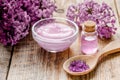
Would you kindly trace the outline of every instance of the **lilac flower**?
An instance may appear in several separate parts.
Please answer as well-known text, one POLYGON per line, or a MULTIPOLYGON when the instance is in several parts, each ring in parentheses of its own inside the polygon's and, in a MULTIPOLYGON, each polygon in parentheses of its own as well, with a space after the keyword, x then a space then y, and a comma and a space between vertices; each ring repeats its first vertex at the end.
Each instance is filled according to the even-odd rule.
POLYGON ((81 60, 75 60, 71 62, 69 66, 69 70, 75 72, 82 72, 90 68, 89 67, 87 64, 85 64, 87 63, 81 60))
POLYGON ((98 3, 92 0, 85 0, 84 2, 76 5, 73 5, 69 6, 68 10, 67 11, 67 15, 66 15, 68 19, 75 21, 78 25, 80 28, 81 26, 81 24, 85 22, 83 21, 91 20, 96 22, 97 26, 98 36, 101 38, 111 38, 112 35, 115 34, 116 29, 115 26, 116 19, 113 10, 112 12, 112 8, 105 3, 103 2, 102 4, 98 4, 98 3), (104 28, 105 30, 105 31, 103 30, 104 28), (110 32, 109 30, 110 28, 110 32), (106 28, 107 27, 109 28, 106 28))
POLYGON ((37 21, 38 20, 44 18, 51 17, 56 8, 55 4, 49 0, 0 0, 0 42, 5 45, 15 45, 18 41, 26 36, 29 32, 30 25, 37 21))

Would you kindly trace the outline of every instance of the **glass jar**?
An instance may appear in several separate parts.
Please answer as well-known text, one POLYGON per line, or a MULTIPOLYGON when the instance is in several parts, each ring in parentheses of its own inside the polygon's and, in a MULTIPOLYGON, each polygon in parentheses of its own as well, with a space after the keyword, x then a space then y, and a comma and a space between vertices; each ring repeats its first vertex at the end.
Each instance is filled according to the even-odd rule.
POLYGON ((91 21, 87 21, 85 22, 83 27, 84 27, 82 32, 81 35, 81 51, 85 54, 90 54, 88 55, 95 54, 97 52, 98 48, 98 41, 97 37, 96 26, 95 22, 91 21))

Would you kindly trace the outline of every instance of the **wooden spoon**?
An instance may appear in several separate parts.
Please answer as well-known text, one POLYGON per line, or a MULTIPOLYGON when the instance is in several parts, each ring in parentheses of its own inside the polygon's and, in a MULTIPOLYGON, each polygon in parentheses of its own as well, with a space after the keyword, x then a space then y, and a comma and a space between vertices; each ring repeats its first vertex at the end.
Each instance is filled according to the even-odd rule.
POLYGON ((92 71, 96 66, 99 60, 104 57, 108 55, 108 54, 115 53, 120 51, 120 40, 116 40, 111 42, 106 46, 104 47, 106 48, 104 48, 100 51, 94 55, 81 55, 69 58, 69 59, 65 61, 63 65, 63 69, 68 73, 72 75, 83 75, 88 73, 92 71), (68 68, 71 62, 75 60, 81 60, 85 61, 88 66, 89 66, 89 69, 85 71, 81 72, 73 72, 68 69, 70 68, 68 68))

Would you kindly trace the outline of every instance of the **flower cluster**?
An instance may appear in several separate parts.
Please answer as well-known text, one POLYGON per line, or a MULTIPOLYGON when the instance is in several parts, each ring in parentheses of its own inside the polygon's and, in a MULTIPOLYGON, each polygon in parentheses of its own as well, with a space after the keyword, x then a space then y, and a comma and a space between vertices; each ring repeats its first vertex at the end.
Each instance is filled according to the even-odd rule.
POLYGON ((86 63, 85 61, 79 60, 75 60, 71 62, 69 66, 69 70, 73 72, 82 72, 88 69, 89 69, 89 67, 86 63))
POLYGON ((68 10, 67 11, 67 15, 66 15, 68 19, 72 20, 78 24, 78 26, 82 27, 81 26, 81 24, 85 22, 84 21, 90 20, 95 21, 97 25, 97 29, 98 35, 100 38, 107 38, 105 39, 111 38, 112 35, 115 34, 116 29, 115 26, 116 18, 113 11, 112 12, 112 8, 105 3, 103 2, 102 4, 98 4, 98 3, 92 0, 85 0, 84 2, 76 5, 73 5, 69 6, 68 10))
POLYGON ((51 17, 56 8, 55 4, 49 0, 0 0, 0 42, 5 45, 14 45, 21 39, 26 36, 29 32, 30 25, 32 24, 36 21, 40 19, 45 18, 51 17))

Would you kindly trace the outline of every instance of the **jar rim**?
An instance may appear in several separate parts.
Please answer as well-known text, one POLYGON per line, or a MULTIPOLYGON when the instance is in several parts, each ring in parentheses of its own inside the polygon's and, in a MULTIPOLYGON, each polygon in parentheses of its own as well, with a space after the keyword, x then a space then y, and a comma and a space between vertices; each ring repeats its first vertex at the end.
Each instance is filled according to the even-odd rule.
POLYGON ((53 43, 51 42, 55 43, 56 41, 57 40, 58 42, 61 41, 59 42, 67 40, 77 35, 79 30, 79 29, 76 23, 68 19, 59 17, 53 17, 51 18, 47 18, 39 20, 33 24, 32 29, 32 34, 36 36, 38 40, 45 42, 48 42, 53 43), (71 35, 64 38, 58 39, 56 39, 44 38, 44 39, 40 37, 36 31, 35 30, 36 25, 43 21, 48 20, 50 19, 53 19, 64 20, 69 22, 73 24, 75 28, 75 32, 71 35))

